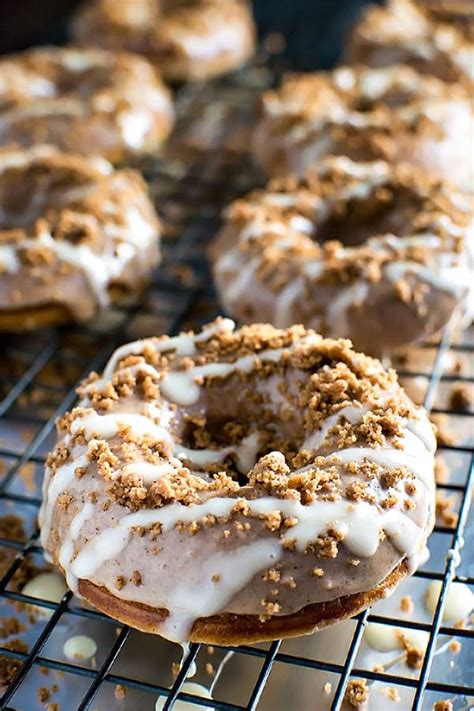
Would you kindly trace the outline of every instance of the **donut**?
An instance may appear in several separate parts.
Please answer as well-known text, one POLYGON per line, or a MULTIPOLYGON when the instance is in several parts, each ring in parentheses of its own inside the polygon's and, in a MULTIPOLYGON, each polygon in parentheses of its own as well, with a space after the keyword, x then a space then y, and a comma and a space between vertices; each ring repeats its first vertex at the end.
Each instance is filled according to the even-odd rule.
POLYGON ((71 48, 43 47, 0 58, 0 145, 14 145, 25 148, 40 144, 50 144, 68 152, 101 156, 115 163, 127 160, 134 156, 155 151, 167 136, 172 128, 174 117, 171 95, 149 63, 137 56, 100 50, 84 50, 71 48))
POLYGON ((74 40, 80 44, 111 49, 124 49, 142 54, 156 66, 167 80, 176 82, 204 80, 236 69, 250 58, 255 48, 255 28, 249 3, 245 0, 139 0, 132 3, 119 0, 93 0, 80 10, 72 24, 71 32, 74 40))
POLYGON ((466 88, 422 75, 410 67, 397 65, 380 69, 342 66, 333 71, 291 75, 285 78, 280 88, 266 92, 261 96, 259 121, 254 132, 253 153, 258 162, 269 175, 282 175, 288 172, 302 174, 325 155, 344 155, 357 161, 385 160, 389 162, 406 161, 434 171, 439 175, 457 182, 462 188, 474 184, 474 166, 466 147, 474 142, 471 95, 466 88))
POLYGON ((326 339, 299 325, 282 331, 267 324, 247 325, 236 331, 230 319, 218 319, 199 332, 135 341, 116 350, 101 375, 93 374, 79 387, 80 404, 57 421, 58 441, 47 462, 40 515, 41 541, 48 558, 65 574, 69 587, 98 609, 131 626, 175 640, 223 644, 238 644, 308 633, 351 616, 388 593, 415 568, 433 524, 435 438, 425 411, 413 404, 398 383, 394 370, 386 371, 379 361, 354 351, 349 341, 326 339))
POLYGON ((327 158, 301 178, 290 176, 273 179, 268 186, 233 202, 227 210, 222 228, 210 250, 214 279, 221 303, 227 312, 243 322, 268 321, 281 328, 299 322, 328 336, 350 338, 358 348, 373 354, 385 354, 434 334, 446 324, 456 309, 466 307, 473 275, 473 221, 470 201, 452 186, 413 166, 402 164, 391 166, 385 162, 357 163, 341 156, 327 158))
POLYGON ((416 5, 428 14, 428 16, 439 22, 450 24, 463 33, 470 42, 474 42, 474 16, 472 0, 416 0, 416 5))
POLYGON ((465 21, 458 15, 459 22, 448 22, 449 14, 433 11, 424 11, 422 2, 416 4, 410 0, 390 0, 386 6, 369 5, 365 10, 360 21, 355 27, 349 38, 346 56, 347 63, 359 63, 377 67, 406 63, 424 73, 432 75, 448 82, 464 82, 471 90, 474 79, 474 47, 468 35, 472 32, 472 15, 469 21, 465 21))
POLYGON ((35 148, 20 150, 0 149, 0 330, 23 330, 67 322, 90 320, 108 305, 132 302, 149 281, 151 271, 159 260, 159 221, 148 197, 146 185, 139 173, 131 170, 116 170, 105 160, 64 153, 53 147, 40 146, 35 148))

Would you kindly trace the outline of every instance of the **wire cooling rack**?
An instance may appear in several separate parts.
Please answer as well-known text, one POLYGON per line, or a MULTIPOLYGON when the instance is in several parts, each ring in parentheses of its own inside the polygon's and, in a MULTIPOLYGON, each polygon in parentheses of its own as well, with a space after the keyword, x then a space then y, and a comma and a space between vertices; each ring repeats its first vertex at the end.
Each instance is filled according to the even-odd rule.
POLYGON ((399 591, 417 601, 414 614, 405 615, 394 597, 338 626, 306 638, 223 650, 191 643, 179 672, 172 675, 180 656, 178 647, 158 638, 138 633, 81 604, 68 591, 58 604, 26 596, 21 590, 25 580, 47 567, 41 555, 36 524, 44 459, 54 440, 54 419, 74 404, 77 379, 102 367, 113 349, 124 341, 201 325, 219 313, 206 262, 206 246, 216 231, 222 206, 260 181, 245 151, 256 94, 275 79, 267 68, 253 67, 209 86, 184 88, 176 96, 180 123, 163 159, 145 162, 142 167, 166 226, 163 264, 140 304, 127 310, 115 310, 90 328, 67 328, 29 335, 1 336, 0 380, 0 616, 19 615, 25 623, 16 633, 14 645, 0 622, 0 669, 3 685, 0 708, 17 709, 154 709, 158 696, 169 710, 178 698, 206 708, 320 711, 341 708, 348 681, 363 678, 370 688, 369 709, 431 709, 436 701, 450 699, 455 710, 472 708, 474 697, 474 635, 471 626, 450 624, 442 619, 450 580, 474 587, 474 559, 469 534, 474 533, 473 519, 468 519, 473 469, 473 418, 449 396, 452 388, 473 388, 474 335, 448 327, 439 341, 421 345, 399 362, 399 372, 407 388, 445 423, 453 436, 445 436, 439 451, 444 460, 440 490, 454 510, 449 523, 439 522, 430 540, 431 557, 399 591), (423 634, 425 653, 416 669, 407 667, 404 659, 375 658, 363 638, 368 621, 423 634), (66 659, 62 643, 73 634, 86 634, 97 641, 97 651, 92 659, 66 659), (209 687, 216 674, 212 701, 181 690, 194 661, 198 670, 195 679, 209 687), (434 616, 423 611, 423 594, 432 581, 441 581, 441 590, 434 616))

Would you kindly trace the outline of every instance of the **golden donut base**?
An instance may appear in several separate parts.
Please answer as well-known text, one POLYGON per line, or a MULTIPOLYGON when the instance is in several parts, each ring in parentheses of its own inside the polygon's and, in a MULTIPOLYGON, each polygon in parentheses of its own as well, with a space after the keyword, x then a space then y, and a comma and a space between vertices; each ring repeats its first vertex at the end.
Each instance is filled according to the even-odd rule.
MULTIPOLYGON (((234 614, 226 613, 197 619, 193 626, 189 639, 193 642, 221 645, 237 645, 260 642, 309 634, 354 616, 384 597, 409 574, 409 563, 404 559, 385 579, 373 588, 367 591, 340 597, 329 602, 311 604, 290 615, 273 616, 263 623, 257 615, 234 614)), ((168 616, 168 610, 118 598, 105 588, 84 580, 79 580, 79 593, 99 611, 121 622, 146 633, 160 634, 163 624, 168 616)))
MULTIPOLYGON (((0 332, 20 332, 37 330, 45 328, 58 326, 76 322, 70 311, 65 305, 57 304, 41 304, 41 305, 0 311, 0 332)), ((135 286, 133 292, 116 285, 110 286, 108 291, 111 307, 131 303, 131 294, 135 301, 150 283, 144 279, 135 286)))

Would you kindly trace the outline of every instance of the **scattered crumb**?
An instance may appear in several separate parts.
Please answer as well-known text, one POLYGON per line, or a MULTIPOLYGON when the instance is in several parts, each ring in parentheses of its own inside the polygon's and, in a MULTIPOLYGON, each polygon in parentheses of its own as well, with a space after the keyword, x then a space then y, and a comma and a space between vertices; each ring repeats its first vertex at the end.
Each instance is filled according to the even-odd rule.
POLYGON ((452 653, 457 654, 461 651, 462 646, 461 643, 457 640, 452 640, 449 645, 449 649, 452 653))
POLYGON ((400 603, 400 607, 401 611, 405 612, 410 614, 414 612, 414 607, 415 607, 412 599, 410 595, 406 595, 401 598, 400 603))
POLYGON ((48 688, 46 687, 40 687, 38 691, 38 696, 40 703, 44 703, 48 701, 50 697, 50 692, 48 688))
POLYGON ((454 511, 455 501, 454 497, 447 497, 440 491, 436 491, 436 514, 437 520, 441 522, 445 527, 455 528, 458 521, 458 513, 454 511))
POLYGON ((125 698, 127 691, 126 687, 118 683, 115 687, 115 697, 117 701, 122 700, 125 698))
POLYGON ((393 702, 399 702, 400 700, 400 696, 396 687, 388 686, 380 688, 380 693, 381 693, 393 702))
POLYGON ((205 666, 206 673, 211 676, 214 672, 214 668, 212 664, 208 662, 205 666))
POLYGON ((436 439, 439 446, 451 446, 455 444, 455 438, 453 434, 449 429, 448 421, 448 417, 441 413, 436 413, 434 414, 430 414, 430 419, 435 426, 436 434, 436 439))
POLYGON ((473 399, 467 384, 463 383, 457 383, 452 386, 449 398, 449 405, 451 409, 466 412, 472 409, 473 399))
MULTIPOLYGON (((21 661, 10 658, 5 655, 0 655, 0 689, 5 690, 13 680, 22 665, 21 661)), ((28 651, 28 645, 20 639, 16 638, 3 644, 5 648, 20 652, 27 653, 28 651)))
POLYGON ((180 666, 179 662, 173 662, 171 666, 171 669, 173 678, 176 678, 180 670, 180 666))
POLYGON ((442 701, 438 701, 434 703, 433 707, 433 711, 453 711, 453 705, 451 701, 449 700, 444 700, 442 701))
POLYGON ((385 670, 384 666, 380 664, 377 664, 372 667, 372 671, 375 673, 384 673, 385 671, 385 670))
POLYGON ((367 701, 369 697, 369 688, 365 680, 361 679, 351 680, 348 682, 344 697, 344 700, 351 706, 355 708, 361 708, 367 701))
POLYGON ((449 482, 449 470, 444 460, 438 455, 435 460, 435 479, 437 484, 443 484, 449 482))
POLYGON ((424 656, 424 652, 418 648, 409 644, 406 644, 406 665, 412 669, 419 669, 421 668, 424 656))
POLYGON ((324 685, 323 689, 325 694, 329 695, 331 693, 332 689, 332 685, 330 682, 326 682, 324 685))

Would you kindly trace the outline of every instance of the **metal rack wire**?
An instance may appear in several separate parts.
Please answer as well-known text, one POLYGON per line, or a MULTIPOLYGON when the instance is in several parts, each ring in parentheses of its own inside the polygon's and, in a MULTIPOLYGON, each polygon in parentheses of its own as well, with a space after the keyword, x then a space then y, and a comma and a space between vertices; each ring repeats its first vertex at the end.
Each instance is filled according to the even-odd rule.
MULTIPOLYGON (((333 691, 327 706, 339 710, 350 677, 411 689, 411 709, 430 709, 434 699, 453 698, 456 709, 468 707, 474 696, 473 668, 467 647, 467 674, 457 680, 438 680, 431 675, 439 638, 459 638, 465 644, 474 644, 474 631, 444 624, 442 615, 450 580, 474 586, 473 569, 458 567, 468 516, 474 472, 472 442, 444 445, 440 450, 462 456, 463 470, 457 480, 442 484, 443 490, 458 497, 458 519, 455 527, 437 526, 434 533, 445 540, 446 560, 430 568, 430 562, 415 573, 415 579, 441 581, 441 592, 432 622, 419 622, 365 612, 355 618, 344 658, 339 661, 289 650, 279 640, 267 645, 244 646, 234 649, 237 658, 245 657, 255 668, 255 679, 245 701, 212 700, 181 692, 188 672, 202 648, 193 643, 171 687, 116 671, 116 662, 124 654, 132 631, 77 603, 68 591, 59 604, 28 597, 12 584, 26 562, 41 555, 35 518, 40 501, 39 485, 46 452, 54 438, 54 420, 74 403, 76 381, 91 370, 100 369, 113 349, 122 341, 162 332, 173 333, 191 325, 196 326, 213 318, 218 311, 206 266, 205 247, 215 232, 222 207, 230 198, 248 189, 259 179, 243 151, 256 91, 274 80, 268 71, 258 66, 208 87, 183 88, 177 98, 180 125, 164 159, 143 164, 143 169, 167 227, 163 264, 142 302, 129 310, 113 312, 106 323, 90 328, 68 328, 33 335, 2 338, 0 361, 0 478, 0 510, 18 512, 30 522, 25 537, 0 536, 0 553, 7 559, 0 582, 0 604, 35 604, 49 615, 26 651, 0 645, 0 655, 18 666, 0 701, 1 708, 24 709, 21 695, 31 682, 31 674, 37 667, 68 676, 68 685, 80 684, 79 710, 93 708, 105 686, 120 685, 129 691, 147 694, 152 708, 154 696, 168 696, 164 708, 170 710, 177 698, 201 706, 227 710, 284 708, 262 698, 276 666, 289 670, 290 686, 298 670, 331 675, 333 691), (413 676, 366 668, 358 662, 365 626, 369 620, 391 626, 406 627, 430 633, 420 673, 413 676), (112 625, 117 630, 96 668, 53 658, 44 651, 62 617, 71 616, 77 621, 112 625), (33 471, 33 486, 25 485, 24 470, 33 471)), ((425 344, 420 350, 431 354, 430 367, 419 370, 406 367, 400 372, 405 381, 422 377, 427 387, 423 402, 435 412, 469 419, 464 411, 454 412, 436 400, 441 386, 454 380, 471 386, 474 375, 444 374, 448 354, 457 354, 469 361, 474 351, 474 341, 466 334, 456 337, 448 327, 438 343, 425 344)), ((306 708, 318 709, 317 701, 306 708)))

